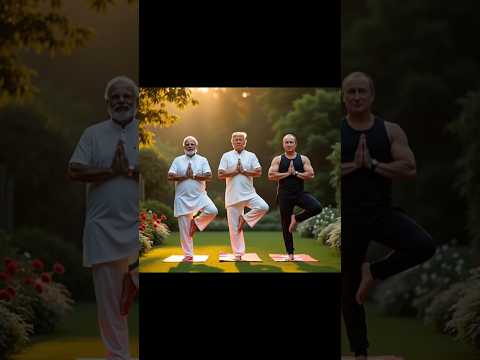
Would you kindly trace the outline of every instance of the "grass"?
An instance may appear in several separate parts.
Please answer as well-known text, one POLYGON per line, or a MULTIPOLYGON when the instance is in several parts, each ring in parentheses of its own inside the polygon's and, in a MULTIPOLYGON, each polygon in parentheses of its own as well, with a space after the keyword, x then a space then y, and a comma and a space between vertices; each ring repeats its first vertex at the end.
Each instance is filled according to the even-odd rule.
MULTIPOLYGON (((426 326, 418 319, 399 317, 387 317, 382 315, 374 305, 368 304, 366 309, 369 333, 370 348, 368 352, 372 355, 393 355, 402 356, 406 360, 478 360, 480 354, 471 347, 462 343, 456 341, 450 336, 439 334, 430 326, 426 326)), ((349 354, 348 342, 342 322, 342 354, 349 354)))
MULTIPOLYGON (((55 332, 51 334, 42 336, 34 337, 31 344, 20 353, 15 355, 12 360, 74 360, 78 358, 105 358, 105 350, 100 338, 98 326, 96 320, 96 305, 93 303, 80 303, 75 306, 72 314, 65 318, 63 322, 59 324, 55 332)), ((138 358, 138 305, 135 304, 129 315, 130 349, 131 355, 138 358)))
POLYGON ((231 252, 230 242, 228 232, 205 232, 197 232, 194 240, 195 254, 202 255, 210 255, 206 263, 165 263, 161 261, 173 254, 182 254, 178 232, 171 234, 163 245, 151 251, 142 258, 140 265, 141 272, 340 272, 340 257, 335 250, 320 244, 309 238, 302 238, 298 235, 293 238, 297 254, 305 253, 320 261, 318 262, 287 262, 283 263, 275 262, 269 257, 268 253, 286 253, 281 232, 271 232, 245 231, 246 252, 256 252, 263 261, 259 262, 218 262, 218 255, 222 252, 231 252))

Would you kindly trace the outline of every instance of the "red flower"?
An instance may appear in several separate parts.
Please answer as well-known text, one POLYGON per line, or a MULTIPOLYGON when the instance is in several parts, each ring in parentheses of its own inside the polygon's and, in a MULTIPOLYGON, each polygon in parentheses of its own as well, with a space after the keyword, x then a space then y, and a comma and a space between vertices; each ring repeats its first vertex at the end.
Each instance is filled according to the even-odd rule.
POLYGON ((41 277, 41 280, 45 283, 51 283, 52 281, 51 275, 48 273, 44 273, 46 272, 42 273, 40 277, 41 277))
POLYGON ((141 219, 144 220, 145 220, 147 216, 145 212, 142 212, 140 215, 141 219))
POLYGON ((6 268, 6 272, 10 275, 14 275, 16 272, 18 268, 18 264, 14 261, 10 261, 7 266, 6 268))
POLYGON ((58 274, 64 274, 65 270, 64 266, 60 263, 59 264, 58 262, 53 265, 53 271, 58 274))
POLYGON ((158 215, 155 213, 153 213, 153 219, 156 220, 158 219, 158 215))
POLYGON ((163 221, 167 220, 167 218, 163 213, 160 218, 161 221, 163 221))
POLYGON ((29 277, 26 277, 24 280, 24 284, 27 285, 33 285, 34 283, 34 282, 33 278, 29 277))
POLYGON ((5 282, 9 281, 10 277, 10 275, 8 273, 4 272, 0 272, 0 280, 7 281, 5 282))
POLYGON ((43 291, 43 285, 41 283, 37 281, 34 286, 35 290, 39 293, 42 293, 43 291))
POLYGON ((8 267, 9 263, 11 263, 13 260, 12 259, 7 257, 7 258, 4 259, 5 268, 6 267, 8 267))
POLYGON ((11 296, 7 290, 5 289, 1 289, 0 292, 0 300, 5 300, 9 301, 11 297, 11 296))
POLYGON ((44 265, 42 261, 38 259, 36 259, 32 261, 31 264, 33 268, 39 271, 42 271, 44 269, 44 265))
POLYGON ((6 287, 6 290, 9 294, 10 295, 10 299, 13 299, 16 295, 16 290, 13 288, 12 287, 8 287, 7 289, 6 287))

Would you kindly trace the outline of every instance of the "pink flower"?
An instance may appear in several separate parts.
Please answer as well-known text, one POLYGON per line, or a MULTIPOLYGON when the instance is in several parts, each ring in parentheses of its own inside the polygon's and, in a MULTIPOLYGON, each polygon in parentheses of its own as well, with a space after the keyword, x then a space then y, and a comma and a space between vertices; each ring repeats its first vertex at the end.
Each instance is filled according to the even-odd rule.
POLYGON ((46 272, 42 273, 40 277, 41 277, 41 280, 45 283, 51 283, 52 281, 51 275, 48 273, 44 273, 46 272))
POLYGON ((31 262, 32 267, 36 270, 41 271, 44 269, 44 264, 41 260, 37 259, 36 259, 31 262))
POLYGON ((38 293, 42 293, 43 291, 43 286, 40 282, 36 282, 34 286, 35 289, 38 293))
POLYGON ((53 271, 58 274, 64 274, 65 270, 64 266, 60 263, 56 262, 53 266, 53 271))
POLYGON ((11 263, 13 260, 12 259, 7 257, 7 258, 4 259, 5 268, 6 267, 10 264, 8 263, 11 263))
POLYGON ((6 268, 6 272, 10 275, 14 275, 16 272, 18 268, 18 264, 14 261, 10 261, 7 266, 6 268))

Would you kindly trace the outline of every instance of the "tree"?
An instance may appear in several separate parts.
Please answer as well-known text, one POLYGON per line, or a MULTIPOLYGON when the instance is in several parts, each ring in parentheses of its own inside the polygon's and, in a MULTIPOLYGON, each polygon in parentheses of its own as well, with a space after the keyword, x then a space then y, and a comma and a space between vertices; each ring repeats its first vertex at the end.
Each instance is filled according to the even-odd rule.
POLYGON ((471 45, 471 24, 475 23, 480 4, 472 0, 464 0, 461 6, 452 7, 451 2, 444 0, 422 0, 402 2, 401 6, 394 0, 369 0, 360 5, 357 1, 347 0, 342 3, 344 11, 351 15, 343 22, 342 41, 342 74, 357 70, 366 72, 373 76, 376 88, 375 113, 390 121, 397 123, 405 130, 417 160, 418 175, 416 182, 399 184, 395 188, 395 200, 410 213, 440 242, 450 241, 453 237, 460 238, 465 237, 465 204, 452 185, 457 177, 456 169, 450 165, 460 156, 461 149, 446 129, 447 124, 458 116, 461 109, 457 100, 471 90, 479 88, 480 70, 480 49, 471 45), (361 12, 361 16, 351 16, 355 9, 361 12), (437 220, 449 218, 449 222, 437 220))
POLYGON ((340 99, 339 91, 332 90, 316 89, 313 94, 305 94, 293 102, 292 110, 280 117, 273 123, 274 135, 271 145, 280 150, 282 141, 283 136, 288 133, 292 133, 296 136, 298 144, 298 151, 302 154, 307 155, 310 159, 316 175, 314 180, 306 183, 309 189, 325 203, 333 203, 335 200, 335 195, 329 185, 329 180, 332 163, 326 158, 332 151, 332 146, 340 140, 339 124, 341 116, 340 99))
MULTIPOLYGON (((0 55, 0 99, 4 100, 10 97, 17 98, 32 94, 35 90, 32 84, 32 77, 36 75, 35 70, 25 65, 21 59, 22 51, 31 50, 41 53, 47 52, 52 56, 58 53, 68 54, 73 50, 84 45, 94 34, 93 30, 82 26, 73 25, 67 16, 62 13, 63 0, 1 0, 0 5, 0 32, 1 36, 0 55)), ((105 11, 109 5, 115 4, 116 0, 89 0, 85 2, 93 9, 97 11, 105 11)), ((129 3, 134 3, 136 0, 125 0, 129 3)))
POLYGON ((138 116, 140 123, 140 141, 142 145, 151 145, 154 141, 154 135, 151 128, 160 126, 164 127, 169 126, 178 121, 179 117, 168 111, 167 106, 168 102, 175 105, 180 109, 184 109, 187 105, 197 105, 198 101, 192 98, 190 89, 186 88, 140 88, 140 98, 138 116))
POLYGON ((174 191, 172 185, 167 180, 167 174, 169 167, 169 165, 165 159, 153 148, 148 148, 144 149, 141 149, 139 156, 140 168, 145 184, 145 198, 149 200, 157 200, 170 205, 173 201, 173 193, 174 191))

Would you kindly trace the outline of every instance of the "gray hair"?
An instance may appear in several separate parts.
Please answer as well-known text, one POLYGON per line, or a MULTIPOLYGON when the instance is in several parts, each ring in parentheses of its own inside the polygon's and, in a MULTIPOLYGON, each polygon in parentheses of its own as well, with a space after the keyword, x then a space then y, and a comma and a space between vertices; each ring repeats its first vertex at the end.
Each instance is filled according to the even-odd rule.
POLYGON ((193 136, 186 136, 183 140, 182 145, 185 146, 185 142, 188 140, 192 140, 194 141, 196 146, 198 146, 198 140, 193 136))
POLYGON ((128 83, 132 88, 134 93, 137 98, 139 97, 139 89, 135 82, 131 79, 127 77, 122 75, 123 76, 119 76, 115 77, 108 82, 105 89, 104 98, 107 101, 109 98, 109 92, 111 87, 118 82, 122 81, 128 83))
POLYGON ((247 137, 247 133, 245 132, 233 132, 231 136, 231 140, 234 140, 232 139, 236 136, 243 136, 246 141, 247 137))

